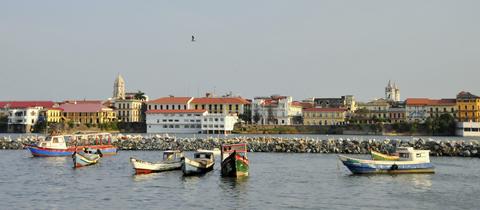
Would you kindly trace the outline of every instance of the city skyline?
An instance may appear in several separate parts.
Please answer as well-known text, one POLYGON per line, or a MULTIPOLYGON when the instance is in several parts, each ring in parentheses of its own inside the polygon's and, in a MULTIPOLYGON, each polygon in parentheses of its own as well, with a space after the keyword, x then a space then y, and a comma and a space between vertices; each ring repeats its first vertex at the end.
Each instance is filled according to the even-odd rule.
POLYGON ((276 94, 290 95, 299 100, 310 97, 335 97, 352 94, 361 102, 384 97, 384 88, 389 80, 395 81, 400 88, 402 101, 408 97, 453 98, 462 90, 480 94, 480 89, 476 80, 479 76, 480 30, 476 25, 480 18, 476 10, 480 2, 472 1, 453 2, 445 1, 424 2, 408 1, 391 3, 380 1, 299 1, 294 4, 288 1, 232 2, 201 3, 197 2, 170 2, 158 1, 141 4, 119 1, 94 2, 81 2, 69 3, 57 1, 23 3, 7 0, 0 8, 0 47, 0 72, 3 79, 0 85, 0 100, 30 100, 105 99, 112 96, 112 85, 117 74, 124 75, 127 91, 144 91, 151 99, 168 95, 185 96, 202 96, 206 91, 221 95, 231 91, 246 98, 276 94), (192 34, 197 39, 191 43, 192 34))

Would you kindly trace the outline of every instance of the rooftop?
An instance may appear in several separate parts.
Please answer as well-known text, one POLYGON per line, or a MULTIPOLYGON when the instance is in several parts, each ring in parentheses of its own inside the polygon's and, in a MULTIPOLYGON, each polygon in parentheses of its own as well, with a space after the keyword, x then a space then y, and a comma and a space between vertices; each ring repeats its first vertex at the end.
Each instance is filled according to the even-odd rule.
POLYGON ((151 114, 166 113, 202 113, 207 112, 207 110, 201 109, 188 109, 184 110, 150 110, 146 111, 147 114, 151 114))
POLYGON ((67 103, 60 105, 60 108, 63 109, 63 112, 68 113, 79 112, 84 113, 101 112, 105 107, 103 106, 101 102, 99 103, 76 103, 78 104, 71 103, 67 103))
POLYGON ((243 98, 239 97, 204 97, 200 98, 194 98, 192 101, 192 103, 197 104, 249 104, 251 103, 247 100, 243 98))
POLYGON ((21 108, 36 107, 40 107, 49 108, 53 107, 55 103, 51 101, 2 101, 4 102, 0 102, 0 108, 21 108))
POLYGON ((193 98, 191 97, 180 97, 171 96, 167 97, 164 97, 153 100, 148 103, 163 104, 186 104, 193 98))
POLYGON ((347 111, 347 109, 339 108, 308 108, 303 111, 305 112, 343 112, 347 111))
POLYGON ((406 101, 406 105, 411 105, 409 106, 416 105, 423 105, 428 106, 426 105, 433 106, 438 105, 436 106, 443 105, 455 105, 456 103, 456 99, 438 99, 420 98, 407 98, 406 101))

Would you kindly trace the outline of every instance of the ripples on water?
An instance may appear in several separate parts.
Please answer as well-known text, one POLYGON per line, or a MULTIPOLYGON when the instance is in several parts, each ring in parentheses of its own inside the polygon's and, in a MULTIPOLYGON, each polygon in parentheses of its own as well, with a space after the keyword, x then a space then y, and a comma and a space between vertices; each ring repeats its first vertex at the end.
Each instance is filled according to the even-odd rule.
MULTIPOLYGON (((68 157, 52 158, 32 158, 27 151, 0 151, 1 164, 0 179, 0 209, 171 209, 320 209, 351 209, 355 208, 374 209, 400 208, 405 209, 478 209, 478 197, 480 193, 480 158, 431 157, 432 161, 436 166, 437 174, 359 176, 350 174, 344 166, 337 160, 336 155, 320 154, 250 153, 251 168, 249 177, 241 179, 221 178, 219 170, 220 165, 217 159, 214 171, 198 177, 183 177, 181 171, 175 171, 145 175, 134 175, 128 157, 133 156, 147 160, 157 160, 161 158, 160 152, 131 151, 122 151, 116 156, 102 158, 100 164, 75 170, 71 168, 72 162, 68 157)), ((361 155, 355 157, 367 157, 361 155)))

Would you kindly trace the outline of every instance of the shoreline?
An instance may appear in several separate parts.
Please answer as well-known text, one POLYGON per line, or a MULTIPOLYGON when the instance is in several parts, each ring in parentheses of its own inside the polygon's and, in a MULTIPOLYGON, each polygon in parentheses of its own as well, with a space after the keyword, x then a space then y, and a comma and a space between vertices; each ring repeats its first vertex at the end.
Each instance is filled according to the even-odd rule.
MULTIPOLYGON (((141 136, 119 135, 118 138, 113 140, 112 144, 118 147, 119 150, 147 150, 156 151, 171 150, 194 151, 198 149, 208 149, 219 148, 221 144, 247 143, 250 152, 304 153, 345 154, 369 154, 370 149, 384 153, 393 153, 397 147, 413 147, 417 149, 425 149, 430 150, 430 156, 436 156, 469 157, 480 157, 480 145, 477 140, 465 141, 459 141, 422 139, 402 140, 397 139, 391 140, 388 139, 382 140, 371 139, 363 140, 344 138, 326 139, 320 140, 304 138, 293 138, 293 139, 277 137, 250 137, 202 138, 184 138, 153 136, 149 137, 141 136)), ((17 139, 13 140, 4 138, 0 138, 0 150, 16 150, 25 149, 25 145, 36 144, 37 138, 29 138, 17 139)))

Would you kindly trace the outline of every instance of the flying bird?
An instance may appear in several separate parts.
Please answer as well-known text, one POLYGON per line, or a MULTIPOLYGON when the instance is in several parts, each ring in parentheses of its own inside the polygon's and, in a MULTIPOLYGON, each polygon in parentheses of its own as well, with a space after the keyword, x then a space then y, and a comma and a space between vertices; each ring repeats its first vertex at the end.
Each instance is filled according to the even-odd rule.
POLYGON ((192 35, 191 40, 193 42, 197 41, 195 40, 195 36, 192 35))

